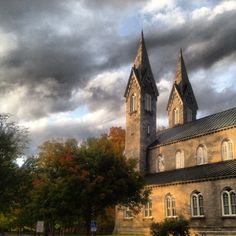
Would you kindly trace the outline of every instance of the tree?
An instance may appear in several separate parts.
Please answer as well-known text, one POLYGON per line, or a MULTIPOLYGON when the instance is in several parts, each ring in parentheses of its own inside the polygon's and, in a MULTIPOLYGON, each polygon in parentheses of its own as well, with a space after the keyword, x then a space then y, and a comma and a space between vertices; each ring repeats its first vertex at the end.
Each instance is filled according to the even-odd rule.
POLYGON ((77 155, 78 147, 76 140, 70 139, 65 142, 49 141, 44 142, 40 147, 40 152, 38 157, 35 157, 33 163, 29 163, 32 171, 32 190, 29 194, 29 199, 22 212, 20 217, 22 221, 29 212, 31 212, 31 218, 35 222, 42 219, 45 223, 45 235, 48 235, 49 229, 54 235, 54 227, 55 223, 59 223, 62 225, 66 225, 75 215, 76 208, 74 204, 72 196, 74 191, 71 187, 71 183, 75 177, 78 181, 79 174, 77 174, 76 169, 72 162, 72 155, 77 155))
POLYGON ((16 159, 22 155, 27 143, 27 130, 22 128, 14 122, 9 121, 9 115, 0 115, 0 211, 6 211, 10 205, 13 205, 16 200, 17 195, 19 186, 20 186, 19 169, 18 165, 16 163, 16 159))
POLYGON ((88 140, 80 149, 80 154, 75 160, 80 167, 85 171, 84 178, 84 183, 83 189, 79 197, 79 202, 81 202, 80 211, 85 220, 87 228, 87 233, 89 230, 89 224, 92 218, 96 218, 99 214, 103 213, 106 208, 113 207, 118 204, 123 205, 128 205, 133 208, 139 208, 147 200, 148 192, 143 190, 144 186, 144 180, 135 169, 136 163, 132 160, 126 160, 123 155, 119 154, 114 150, 111 141, 105 136, 97 139, 93 138, 88 140))
POLYGON ((30 199, 27 209, 34 209, 35 215, 31 217, 37 220, 44 220, 47 226, 53 225, 57 222, 64 226, 73 224, 74 221, 79 218, 85 222, 88 235, 89 233, 91 220, 96 218, 103 213, 109 207, 113 207, 118 204, 125 205, 138 209, 147 199, 148 191, 143 190, 144 186, 144 180, 135 169, 136 163, 132 160, 126 160, 125 157, 115 150, 111 140, 105 134, 99 138, 91 138, 78 147, 76 140, 67 140, 66 142, 48 141, 41 145, 39 156, 36 161, 34 177, 32 183, 32 190, 30 194, 30 199))
POLYGON ((111 142, 113 146, 113 151, 117 153, 118 154, 122 155, 124 151, 125 145, 125 130, 120 127, 111 127, 108 134, 108 137, 111 142))

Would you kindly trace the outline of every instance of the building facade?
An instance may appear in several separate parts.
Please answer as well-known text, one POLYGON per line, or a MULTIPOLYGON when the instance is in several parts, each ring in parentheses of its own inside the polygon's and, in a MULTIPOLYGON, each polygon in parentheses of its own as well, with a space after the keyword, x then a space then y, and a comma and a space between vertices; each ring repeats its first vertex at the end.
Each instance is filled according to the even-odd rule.
POLYGON ((125 93, 126 103, 126 135, 125 154, 127 158, 133 158, 137 160, 137 169, 145 176, 146 187, 151 189, 150 199, 139 215, 133 215, 129 208, 117 207, 116 214, 116 223, 115 230, 120 233, 132 233, 136 235, 150 235, 150 225, 154 222, 159 222, 167 218, 183 216, 190 220, 191 234, 195 236, 226 235, 236 235, 236 150, 235 146, 236 142, 236 107, 196 120, 198 105, 187 72, 181 49, 177 62, 175 78, 168 102, 167 109, 169 127, 156 133, 156 104, 159 93, 152 72, 145 44, 144 38, 142 34, 134 65, 131 70, 125 93))

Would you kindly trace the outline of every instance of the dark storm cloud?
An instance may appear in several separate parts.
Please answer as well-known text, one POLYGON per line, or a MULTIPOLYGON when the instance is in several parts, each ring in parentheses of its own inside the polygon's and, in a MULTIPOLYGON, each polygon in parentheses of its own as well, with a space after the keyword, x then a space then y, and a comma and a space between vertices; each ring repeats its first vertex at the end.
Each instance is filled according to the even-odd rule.
POLYGON ((102 8, 122 9, 123 10, 128 7, 133 7, 131 8, 137 7, 137 6, 146 2, 146 0, 135 0, 137 1, 129 0, 124 1, 116 0, 99 0, 94 0, 86 1, 88 0, 83 0, 83 3, 88 6, 88 7, 97 9, 102 8))
POLYGON ((184 55, 187 59, 189 70, 195 70, 203 67, 207 69, 223 58, 231 55, 236 52, 236 27, 235 29, 236 21, 236 11, 232 11, 216 16, 214 19, 208 20, 206 18, 193 21, 189 21, 179 26, 176 26, 171 29, 163 30, 152 28, 153 29, 148 28, 147 31, 146 42, 149 52, 151 52, 152 64, 154 64, 155 72, 159 74, 167 72, 171 69, 173 69, 176 62, 179 51, 179 48, 183 48, 184 55), (190 49, 194 46, 194 50, 190 49))
MULTIPOLYGON (((120 23, 119 16, 131 9, 137 7, 146 2, 142 0, 138 1, 134 5, 133 1, 117 1, 101 0, 81 1, 81 6, 77 10, 78 16, 83 15, 83 21, 79 18, 70 25, 70 19, 71 9, 78 1, 31 1, 27 0, 21 1, 1 1, 0 16, 0 30, 13 33, 17 36, 17 47, 0 59, 1 79, 9 86, 0 88, 3 95, 13 87, 22 86, 27 86, 27 96, 32 102, 31 106, 24 107, 30 117, 38 118, 54 112, 73 110, 79 105, 86 102, 91 109, 105 106, 111 111, 121 106, 124 85, 115 84, 120 90, 115 89, 110 93, 100 88, 91 88, 92 95, 89 101, 82 101, 75 103, 71 98, 73 90, 77 88, 83 89, 90 80, 98 74, 108 70, 115 70, 127 65, 132 65, 140 37, 140 33, 122 36, 117 27, 120 23), (38 107, 42 107, 39 112, 38 107)), ((183 47, 184 54, 189 74, 203 67, 209 68, 223 58, 235 53, 236 47, 236 27, 236 12, 232 11, 221 14, 210 20, 205 19, 191 20, 183 24, 172 27, 161 28, 157 25, 152 24, 144 28, 146 43, 155 77, 157 82, 170 71, 174 72, 179 48, 183 47)))
MULTIPOLYGON (((78 21, 73 24, 79 29, 69 29, 69 33, 64 34, 60 32, 60 18, 66 17, 69 13, 65 6, 76 3, 73 1, 62 2, 54 1, 20 1, 4 1, 0 10, 0 30, 13 33, 17 38, 17 47, 4 56, 0 58, 1 74, 1 81, 5 81, 8 86, 1 87, 0 90, 5 93, 12 91, 12 87, 25 86, 31 101, 35 101, 35 105, 24 107, 29 118, 45 116, 51 112, 63 111, 74 109, 79 104, 74 104, 70 99, 73 88, 81 88, 85 86, 92 77, 108 69, 113 69, 130 62, 130 53, 127 57, 127 50, 114 51, 114 48, 128 48, 128 40, 123 40, 112 32, 108 33, 101 30, 101 24, 103 29, 109 28, 113 22, 100 15, 92 19, 93 23, 78 21), (46 93, 42 93, 37 87, 45 85, 46 93), (64 99, 60 106, 57 102, 64 99), (35 107, 42 107, 39 112, 35 107), (84 26, 86 30, 80 31, 84 26), (49 83, 54 86, 48 87, 49 83), (59 24, 55 25, 57 19, 59 24)), ((77 12, 80 14, 80 7, 77 12)), ((127 8, 130 4, 126 3, 127 8)))
POLYGON ((18 47, 7 56, 1 59, 1 64, 2 66, 9 69, 18 68, 24 73, 22 78, 10 78, 15 83, 19 82, 28 84, 33 83, 39 83, 48 78, 55 78, 58 83, 64 83, 65 86, 69 86, 69 88, 79 82, 83 84, 83 78, 85 81, 92 71, 90 69, 90 65, 93 65, 93 58, 91 54, 78 45, 84 39, 75 36, 70 38, 64 39, 56 35, 49 35, 48 32, 42 31, 41 30, 40 35, 34 35, 26 42, 20 40, 18 47))
POLYGON ((0 27, 7 31, 19 32, 20 33, 26 32, 36 25, 43 21, 50 20, 57 18, 61 18, 65 16, 69 13, 64 4, 68 1, 46 0, 39 0, 41 1, 33 0, 12 0, 8 1, 2 0, 0 2, 1 5, 0 10, 0 23, 1 21, 0 27))
MULTIPOLYGON (((198 99, 198 103, 200 108, 201 108, 200 112, 200 116, 202 117, 206 115, 212 114, 226 110, 226 109, 234 107, 236 103, 236 99, 232 96, 236 94, 236 90, 232 88, 228 88, 226 93, 226 91, 225 90, 220 92, 213 92, 211 88, 208 86, 204 86, 199 94, 198 99), (206 94, 203 97, 202 94, 206 94)), ((195 94, 198 95, 198 93, 195 94)))

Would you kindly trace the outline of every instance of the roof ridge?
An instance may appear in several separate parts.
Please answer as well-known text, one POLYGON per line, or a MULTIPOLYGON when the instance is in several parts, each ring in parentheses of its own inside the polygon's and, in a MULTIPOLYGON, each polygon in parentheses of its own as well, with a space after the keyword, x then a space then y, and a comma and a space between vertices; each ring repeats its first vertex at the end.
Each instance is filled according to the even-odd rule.
POLYGON ((156 133, 156 139, 153 143, 149 145, 149 148, 152 148, 156 146, 162 145, 166 145, 200 136, 210 134, 208 133, 216 132, 220 131, 224 129, 232 128, 236 127, 236 107, 234 107, 229 109, 203 117, 194 121, 179 125, 171 128, 165 129, 161 131, 156 133))
MULTIPOLYGON (((211 114, 207 116, 202 117, 192 122, 195 122, 199 120, 203 120, 202 119, 210 117, 218 114, 226 112, 232 110, 236 109, 236 105, 235 107, 232 107, 226 110, 221 111, 213 114, 211 114)), ((190 121, 189 123, 191 123, 190 121)))
POLYGON ((222 113, 232 110, 236 109, 236 105, 235 107, 230 108, 226 110, 222 111, 212 114, 211 114, 207 116, 202 117, 193 121, 183 124, 178 125, 174 127, 168 128, 167 128, 156 133, 158 134, 160 132, 160 133, 164 133, 165 131, 177 128, 182 127, 186 125, 188 125, 194 123, 198 123, 196 122, 200 121, 204 119, 207 119, 208 118, 216 115, 222 113))

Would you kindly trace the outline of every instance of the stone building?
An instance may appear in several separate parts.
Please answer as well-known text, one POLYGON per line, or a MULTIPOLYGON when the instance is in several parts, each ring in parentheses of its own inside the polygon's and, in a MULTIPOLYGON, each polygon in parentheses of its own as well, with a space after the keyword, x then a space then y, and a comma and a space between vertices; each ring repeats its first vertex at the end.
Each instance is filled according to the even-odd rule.
POLYGON ((143 34, 130 75, 125 93, 126 103, 126 136, 125 153, 128 158, 135 158, 138 164, 137 168, 145 176, 146 186, 152 190, 149 202, 144 206, 141 214, 135 215, 127 208, 117 208, 116 215, 116 231, 122 233, 132 233, 136 235, 149 235, 150 226, 152 222, 160 222, 166 218, 183 216, 190 219, 191 234, 195 236, 226 235, 236 235, 236 147, 236 107, 200 119, 196 119, 198 107, 191 84, 189 80, 181 50, 177 63, 175 80, 170 95, 167 108, 169 127, 156 133, 156 105, 158 92, 149 61, 143 34))

